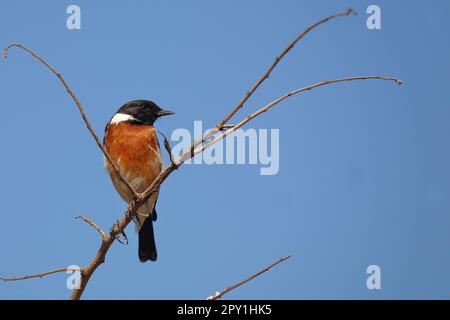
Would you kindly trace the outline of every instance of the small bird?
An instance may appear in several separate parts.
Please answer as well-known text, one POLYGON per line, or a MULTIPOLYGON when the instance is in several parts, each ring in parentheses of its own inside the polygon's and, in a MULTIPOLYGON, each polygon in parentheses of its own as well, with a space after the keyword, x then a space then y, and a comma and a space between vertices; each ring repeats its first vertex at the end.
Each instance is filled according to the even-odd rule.
MULTIPOLYGON (((159 117, 175 114, 174 112, 162 109, 152 101, 144 100, 133 100, 122 106, 114 115, 106 126, 103 144, 106 150, 119 169, 121 176, 139 193, 144 192, 151 184, 161 171, 163 167, 159 144, 154 123, 159 117)), ((157 251, 154 236, 153 223, 158 218, 155 207, 159 192, 155 192, 137 211, 134 220, 139 237, 139 249, 138 254, 141 262, 157 261, 157 251)), ((109 163, 105 160, 105 164, 115 188, 125 202, 129 203, 133 200, 133 196, 117 175, 109 163)))

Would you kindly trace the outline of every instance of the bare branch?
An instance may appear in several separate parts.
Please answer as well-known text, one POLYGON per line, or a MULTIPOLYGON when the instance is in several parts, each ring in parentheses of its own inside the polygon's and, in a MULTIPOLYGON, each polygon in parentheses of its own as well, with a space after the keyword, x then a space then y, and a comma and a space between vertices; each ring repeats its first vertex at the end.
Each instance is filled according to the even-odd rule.
POLYGON ((376 76, 359 76, 355 77, 349 77, 338 79, 331 80, 327 80, 311 85, 289 92, 256 111, 245 118, 240 122, 214 139, 198 148, 193 152, 193 156, 194 156, 204 151, 205 149, 210 147, 223 139, 228 135, 240 128, 245 124, 263 113, 264 113, 284 100, 292 96, 302 92, 311 90, 315 88, 335 83, 344 82, 348 82, 358 80, 367 80, 374 79, 381 80, 392 81, 399 85, 403 83, 401 80, 392 77, 376 76))
POLYGON ((234 285, 230 286, 226 288, 222 291, 221 292, 217 292, 213 295, 207 298, 207 300, 216 300, 220 298, 227 293, 243 285, 257 277, 262 274, 270 270, 270 269, 283 262, 290 258, 291 257, 290 255, 285 257, 278 260, 260 271, 245 279, 245 280, 241 281, 234 285))
POLYGON ((32 275, 29 275, 21 277, 11 277, 7 278, 3 277, 0 277, 0 280, 7 281, 14 281, 25 280, 35 278, 42 278, 42 277, 56 273, 64 272, 69 271, 81 271, 82 273, 82 269, 78 268, 58 268, 53 270, 45 272, 32 275))
POLYGON ((79 111, 85 123, 87 128, 98 146, 108 162, 113 168, 113 169, 119 178, 126 186, 132 194, 136 197, 137 193, 131 185, 123 178, 117 165, 112 159, 106 150, 103 146, 90 123, 84 110, 79 100, 73 92, 65 80, 59 72, 44 59, 34 52, 21 44, 11 44, 3 49, 3 57, 6 58, 8 57, 8 53, 10 48, 15 47, 19 48, 27 52, 37 59, 42 63, 56 75, 59 79, 65 88, 76 104, 79 111))
POLYGON ((91 220, 87 218, 82 215, 78 215, 80 216, 74 218, 78 219, 82 219, 83 220, 95 229, 96 229, 99 234, 100 234, 103 239, 106 235, 103 230, 91 220))

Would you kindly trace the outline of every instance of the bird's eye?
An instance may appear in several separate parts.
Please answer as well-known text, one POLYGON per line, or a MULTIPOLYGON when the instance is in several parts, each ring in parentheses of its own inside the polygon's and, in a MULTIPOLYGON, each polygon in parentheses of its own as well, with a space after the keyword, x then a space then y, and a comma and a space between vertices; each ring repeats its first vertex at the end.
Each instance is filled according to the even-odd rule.
POLYGON ((141 105, 140 108, 142 110, 147 110, 147 106, 145 105, 141 105))

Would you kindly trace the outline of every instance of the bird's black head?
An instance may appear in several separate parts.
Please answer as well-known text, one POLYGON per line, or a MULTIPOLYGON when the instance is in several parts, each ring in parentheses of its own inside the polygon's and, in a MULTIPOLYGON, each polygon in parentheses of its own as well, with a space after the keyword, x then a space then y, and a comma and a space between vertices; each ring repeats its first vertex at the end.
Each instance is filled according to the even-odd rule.
POLYGON ((128 102, 124 105, 117 111, 116 116, 112 118, 114 119, 117 115, 119 119, 123 114, 123 118, 129 116, 129 120, 135 122, 139 124, 149 125, 153 125, 156 119, 163 116, 174 114, 174 112, 162 109, 152 101, 144 100, 134 100, 128 102))

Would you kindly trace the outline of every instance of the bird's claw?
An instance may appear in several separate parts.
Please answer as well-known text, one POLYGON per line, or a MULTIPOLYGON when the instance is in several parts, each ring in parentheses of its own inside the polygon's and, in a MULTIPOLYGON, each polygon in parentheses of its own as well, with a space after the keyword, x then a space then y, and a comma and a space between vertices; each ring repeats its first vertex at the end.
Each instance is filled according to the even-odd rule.
POLYGON ((120 231, 119 226, 119 220, 117 220, 116 224, 114 224, 110 230, 110 236, 112 237, 120 243, 123 244, 128 245, 128 239, 126 234, 124 231, 120 231), (122 241, 120 237, 122 234, 124 241, 122 241))

